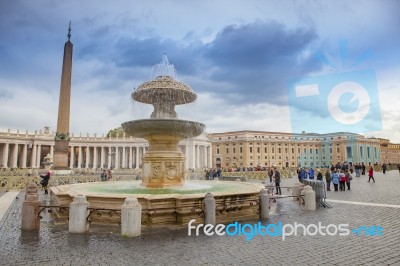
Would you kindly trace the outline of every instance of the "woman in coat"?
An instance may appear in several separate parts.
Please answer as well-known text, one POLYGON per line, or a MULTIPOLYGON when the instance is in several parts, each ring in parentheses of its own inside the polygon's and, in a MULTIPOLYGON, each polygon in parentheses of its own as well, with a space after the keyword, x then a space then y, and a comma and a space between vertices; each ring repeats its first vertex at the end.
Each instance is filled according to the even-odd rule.
POLYGON ((332 176, 332 182, 334 186, 334 190, 337 191, 338 191, 339 180, 340 176, 338 172, 337 174, 337 170, 334 170, 332 176))

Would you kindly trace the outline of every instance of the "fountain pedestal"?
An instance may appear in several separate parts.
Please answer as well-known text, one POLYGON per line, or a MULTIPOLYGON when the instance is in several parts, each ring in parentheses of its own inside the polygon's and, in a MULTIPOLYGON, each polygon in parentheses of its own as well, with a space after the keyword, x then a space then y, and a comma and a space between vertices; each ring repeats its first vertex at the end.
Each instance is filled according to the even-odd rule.
POLYGON ((151 188, 160 188, 167 187, 172 185, 177 186, 182 185, 184 181, 184 169, 185 157, 179 149, 178 144, 180 138, 176 136, 170 136, 153 135, 144 137, 149 141, 149 150, 143 155, 142 160, 143 164, 142 169, 142 185, 151 188))

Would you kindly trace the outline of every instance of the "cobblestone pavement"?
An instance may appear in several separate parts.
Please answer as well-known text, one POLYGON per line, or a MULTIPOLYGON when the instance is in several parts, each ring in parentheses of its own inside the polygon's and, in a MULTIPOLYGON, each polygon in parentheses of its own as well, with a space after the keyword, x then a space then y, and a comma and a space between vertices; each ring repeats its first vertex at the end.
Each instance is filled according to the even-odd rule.
MULTIPOLYGON (((271 209, 271 216, 267 223, 302 223, 306 225, 320 222, 324 225, 346 223, 351 227, 379 225, 384 228, 384 236, 357 236, 353 234, 346 236, 291 236, 284 241, 279 237, 268 237, 256 236, 250 241, 246 241, 244 236, 187 236, 187 228, 145 229, 140 237, 134 238, 120 237, 120 230, 117 226, 91 225, 89 234, 69 234, 67 225, 54 225, 47 216, 43 218, 39 232, 20 232, 21 199, 12 206, 0 229, 0 265, 312 265, 400 265, 400 209, 383 207, 346 204, 333 202, 331 209, 319 209, 314 212, 301 211, 297 204, 290 199, 279 199, 271 209)), ((351 201, 392 204, 400 204, 400 176, 398 172, 392 171, 385 175, 377 173, 375 183, 367 183, 365 177, 354 179, 351 191, 327 193, 329 198, 351 201)), ((282 185, 292 185, 297 179, 284 179, 282 185)), ((248 221, 254 223, 258 221, 248 221)))

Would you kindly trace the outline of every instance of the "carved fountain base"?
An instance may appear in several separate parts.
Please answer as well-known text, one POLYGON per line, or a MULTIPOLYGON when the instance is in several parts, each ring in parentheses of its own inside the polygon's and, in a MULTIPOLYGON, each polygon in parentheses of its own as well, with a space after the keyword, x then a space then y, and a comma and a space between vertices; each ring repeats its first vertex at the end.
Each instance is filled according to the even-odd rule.
POLYGON ((142 156, 142 181, 141 185, 151 188, 162 188, 172 186, 178 186, 183 185, 184 177, 185 156, 179 149, 178 143, 182 139, 177 136, 153 135, 144 137, 149 141, 149 150, 142 156))

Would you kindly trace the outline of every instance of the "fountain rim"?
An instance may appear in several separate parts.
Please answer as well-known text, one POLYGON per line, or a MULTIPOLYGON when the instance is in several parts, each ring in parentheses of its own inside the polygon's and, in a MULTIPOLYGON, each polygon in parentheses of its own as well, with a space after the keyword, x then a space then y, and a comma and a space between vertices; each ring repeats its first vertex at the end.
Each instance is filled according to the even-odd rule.
MULTIPOLYGON (((75 191, 63 191, 58 188, 61 187, 70 187, 81 186, 89 184, 103 184, 105 185, 111 183, 138 183, 142 181, 136 180, 134 181, 113 181, 101 182, 103 181, 87 183, 69 184, 50 187, 51 192, 56 196, 65 196, 74 197, 78 195, 85 195, 86 197, 95 198, 101 197, 104 198, 124 198, 133 197, 137 198, 157 200, 158 199, 167 199, 171 198, 178 199, 193 199, 206 196, 207 192, 188 194, 168 193, 170 194, 130 194, 122 193, 118 194, 89 192, 75 191)), ((211 183, 215 182, 218 184, 234 184, 248 187, 248 191, 222 191, 224 192, 213 191, 211 194, 215 197, 219 197, 237 195, 241 195, 259 193, 265 187, 261 184, 257 184, 245 182, 231 181, 222 181, 200 180, 192 181, 188 180, 184 182, 197 183, 211 183)), ((156 187, 151 189, 157 189, 156 187)))

